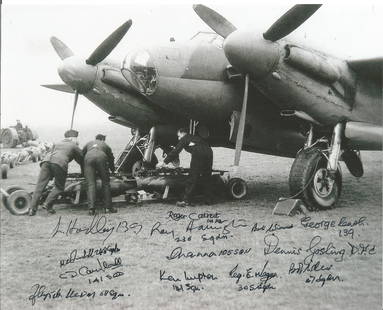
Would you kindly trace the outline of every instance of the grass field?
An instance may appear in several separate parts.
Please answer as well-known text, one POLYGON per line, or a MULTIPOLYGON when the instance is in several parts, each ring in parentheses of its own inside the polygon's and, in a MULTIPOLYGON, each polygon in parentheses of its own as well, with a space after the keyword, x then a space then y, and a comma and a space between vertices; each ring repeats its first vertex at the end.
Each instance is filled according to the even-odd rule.
MULTIPOLYGON (((33 217, 11 215, 5 208, 1 208, 1 309, 261 309, 382 309, 382 170, 381 153, 367 152, 362 154, 365 165, 365 176, 359 179, 352 177, 343 165, 343 194, 336 209, 309 213, 310 220, 299 214, 293 217, 275 216, 271 214, 278 197, 289 195, 287 180, 292 160, 243 152, 241 174, 248 183, 249 193, 247 198, 239 202, 221 200, 212 206, 199 205, 180 209, 171 204, 159 203, 136 205, 118 204, 118 213, 102 215, 95 218, 89 217, 85 209, 62 206, 56 206, 57 214, 48 216, 42 209, 33 217), (104 252, 95 250, 109 246, 104 252)), ((16 183, 32 191, 39 169, 37 164, 30 163, 11 170, 7 180, 2 180, 2 188, 16 183)), ((228 169, 232 162, 233 150, 215 149, 214 168, 228 169)), ((116 151, 121 143, 109 140, 116 151)), ((182 162, 187 165, 188 157, 183 155, 182 162)))

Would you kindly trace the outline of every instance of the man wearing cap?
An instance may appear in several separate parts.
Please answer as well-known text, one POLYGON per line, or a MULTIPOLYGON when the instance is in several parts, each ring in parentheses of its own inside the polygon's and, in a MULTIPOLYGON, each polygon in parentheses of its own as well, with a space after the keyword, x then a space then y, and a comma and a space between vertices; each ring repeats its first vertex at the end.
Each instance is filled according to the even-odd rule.
POLYGON ((118 212, 112 205, 112 201, 110 185, 110 179, 109 170, 113 173, 115 169, 114 162, 114 157, 111 149, 105 142, 106 135, 98 134, 93 141, 88 142, 83 149, 84 163, 84 172, 88 187, 88 192, 89 214, 92 215, 96 214, 96 209, 95 205, 96 201, 96 178, 97 174, 101 178, 103 198, 106 209, 111 213, 118 212))
POLYGON ((54 144, 51 151, 46 156, 40 164, 41 168, 35 190, 33 194, 29 215, 35 216, 42 193, 51 179, 54 179, 54 187, 46 199, 44 204, 48 213, 52 214, 56 213, 53 209, 53 202, 62 191, 64 191, 68 168, 68 164, 74 159, 81 167, 82 172, 83 158, 82 153, 77 142, 78 132, 74 130, 67 130, 64 135, 65 139, 60 142, 54 144))

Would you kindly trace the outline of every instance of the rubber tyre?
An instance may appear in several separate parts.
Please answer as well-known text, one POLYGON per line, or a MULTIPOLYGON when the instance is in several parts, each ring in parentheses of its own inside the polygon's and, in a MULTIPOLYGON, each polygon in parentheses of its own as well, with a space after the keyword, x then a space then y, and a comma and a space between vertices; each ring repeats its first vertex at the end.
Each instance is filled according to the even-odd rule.
POLYGON ((245 181, 239 178, 234 178, 230 179, 227 185, 228 190, 228 194, 231 199, 238 200, 243 199, 247 194, 247 186, 245 181))
POLYGON ((7 207, 10 212, 15 215, 24 215, 28 214, 31 204, 32 197, 30 195, 27 191, 20 189, 22 190, 16 190, 11 193, 7 200, 7 207))
POLYGON ((327 178, 323 178, 323 173, 326 173, 327 160, 318 148, 314 148, 310 149, 301 151, 296 158, 290 170, 289 181, 290 195, 296 198, 302 199, 310 211, 321 209, 327 209, 335 206, 341 194, 342 182, 342 175, 339 166, 336 172, 333 184, 329 186, 330 188, 329 192, 321 195, 318 190, 318 185, 315 186, 316 182, 322 173, 322 178, 328 180, 327 178))
POLYGON ((0 168, 1 170, 1 179, 7 179, 9 166, 6 164, 1 164, 0 168))
POLYGON ((13 193, 14 191, 19 190, 23 190, 25 189, 21 187, 16 185, 12 185, 8 187, 7 187, 6 191, 9 195, 13 193))
MULTIPOLYGON (((21 187, 16 185, 12 185, 10 186, 5 190, 8 194, 9 195, 18 190, 25 190, 21 187)), ((2 195, 2 202, 7 209, 9 209, 8 202, 6 197, 2 195)))
POLYGON ((13 128, 6 128, 2 130, 1 137, 3 148, 15 148, 17 145, 19 141, 17 131, 13 128))
POLYGON ((8 209, 8 203, 7 198, 4 194, 3 196, 3 193, 0 193, 1 200, 1 204, 6 208, 8 209))

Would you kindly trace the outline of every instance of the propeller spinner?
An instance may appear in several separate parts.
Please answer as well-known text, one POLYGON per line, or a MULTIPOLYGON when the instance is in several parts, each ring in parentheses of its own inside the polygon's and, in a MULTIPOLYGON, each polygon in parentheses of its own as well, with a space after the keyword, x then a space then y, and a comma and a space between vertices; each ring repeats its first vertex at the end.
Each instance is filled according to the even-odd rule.
POLYGON ((103 41, 86 60, 75 56, 71 49, 65 45, 62 41, 55 37, 50 38, 51 43, 56 52, 63 61, 58 70, 59 75, 64 82, 75 90, 75 94, 70 129, 73 129, 73 122, 78 100, 78 95, 81 93, 85 93, 91 89, 96 78, 97 72, 97 64, 104 60, 118 44, 132 25, 132 20, 128 20, 118 28, 103 41))

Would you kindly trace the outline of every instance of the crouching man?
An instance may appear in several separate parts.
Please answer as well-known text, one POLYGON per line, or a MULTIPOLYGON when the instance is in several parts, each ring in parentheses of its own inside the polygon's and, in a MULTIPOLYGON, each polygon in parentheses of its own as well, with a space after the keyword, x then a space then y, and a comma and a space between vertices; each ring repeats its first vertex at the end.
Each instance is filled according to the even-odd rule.
POLYGON ((65 139, 60 142, 54 144, 52 149, 43 160, 40 165, 41 167, 36 187, 32 198, 31 207, 29 213, 30 216, 34 216, 37 212, 39 201, 44 190, 51 179, 54 179, 54 187, 46 199, 44 205, 48 213, 52 214, 56 213, 53 209, 53 203, 60 193, 64 191, 68 168, 68 164, 74 159, 81 167, 82 171, 83 159, 81 150, 78 146, 77 138, 78 136, 78 132, 74 130, 67 130, 64 135, 65 139))
POLYGON ((105 208, 111 213, 115 213, 118 211, 112 205, 109 170, 113 173, 115 169, 114 162, 114 156, 109 146, 105 142, 105 136, 101 134, 98 134, 93 141, 88 142, 83 149, 84 163, 84 172, 88 187, 89 216, 96 214, 96 210, 95 206, 96 200, 96 178, 97 174, 101 178, 102 186, 102 191, 105 208))

